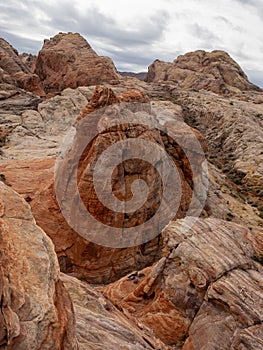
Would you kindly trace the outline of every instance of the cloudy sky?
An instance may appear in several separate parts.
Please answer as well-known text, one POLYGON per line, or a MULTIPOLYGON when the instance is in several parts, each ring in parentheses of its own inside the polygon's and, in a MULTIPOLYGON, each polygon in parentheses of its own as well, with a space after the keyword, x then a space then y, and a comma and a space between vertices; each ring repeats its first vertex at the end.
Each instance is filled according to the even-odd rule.
POLYGON ((149 64, 156 58, 170 62, 180 54, 199 49, 210 51, 216 49, 226 50, 241 66, 252 81, 263 87, 263 0, 131 0, 55 0, 0 0, 0 36, 6 39, 20 52, 38 53, 45 38, 49 38, 60 32, 78 32, 84 36, 98 54, 110 56, 119 70, 137 71, 146 71, 149 64))

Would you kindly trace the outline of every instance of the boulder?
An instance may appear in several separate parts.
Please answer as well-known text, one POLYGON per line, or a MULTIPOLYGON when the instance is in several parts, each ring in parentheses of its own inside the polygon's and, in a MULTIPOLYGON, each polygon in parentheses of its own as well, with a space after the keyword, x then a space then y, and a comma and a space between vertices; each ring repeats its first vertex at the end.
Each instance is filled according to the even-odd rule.
MULTIPOLYGON (((101 109, 101 106, 116 100, 116 96, 107 87, 96 89, 90 103, 86 106, 82 114, 87 116, 79 121, 89 122, 92 117, 98 129, 97 135, 86 147, 80 158, 75 148, 71 145, 66 154, 62 150, 62 156, 56 173, 55 192, 53 177, 50 181, 50 185, 40 190, 31 203, 32 209, 37 222, 51 238, 55 245, 62 271, 74 274, 79 277, 93 283, 105 283, 116 279, 135 268, 147 266, 158 259, 160 251, 160 242, 158 236, 143 245, 139 237, 136 245, 129 248, 130 242, 126 242, 115 248, 108 243, 108 247, 103 246, 103 241, 110 233, 112 227, 123 228, 138 226, 152 218, 159 207, 162 194, 162 188, 159 177, 154 167, 143 161, 126 161, 116 167, 113 173, 113 192, 122 202, 131 199, 131 184, 141 176, 149 187, 149 198, 142 207, 131 214, 116 212, 104 205, 97 196, 93 183, 93 170, 102 152, 118 142, 126 139, 131 140, 138 139, 140 153, 147 155, 149 151, 139 141, 144 140, 160 147, 171 157, 176 167, 181 194, 174 216, 183 217, 188 210, 193 194, 193 173, 186 155, 176 142, 167 136, 162 134, 160 130, 149 129, 145 126, 140 125, 141 119, 136 113, 149 113, 150 103, 145 103, 146 97, 141 93, 132 91, 130 97, 128 92, 117 96, 117 99, 133 100, 137 95, 138 105, 142 108, 141 112, 124 109, 122 104, 115 103, 111 108, 101 109), (91 215, 108 227, 110 232, 105 235, 101 233, 101 243, 96 244, 78 233, 78 229, 86 230, 88 234, 92 234, 92 227, 83 225, 83 220, 79 219, 76 224, 82 226, 72 229, 69 225, 62 214, 58 205, 56 195, 63 194, 65 189, 69 189, 72 182, 61 184, 59 179, 66 179, 69 164, 74 164, 78 159, 78 190, 81 199, 91 215), (132 115, 137 124, 123 123, 115 127, 110 127, 112 112, 117 121, 124 117, 132 115), (87 110, 96 106, 98 114, 86 114, 87 110), (101 96, 111 97, 106 103, 101 96), (101 102, 96 104, 95 99, 101 102), (98 132, 102 126, 102 132, 98 132)), ((179 138, 187 141, 188 150, 192 154, 196 164, 192 164, 197 170, 197 181, 202 181, 201 167, 205 155, 200 153, 193 141, 195 137, 201 145, 205 145, 203 138, 200 134, 180 123, 173 127, 173 122, 168 118, 165 123, 161 120, 156 123, 164 123, 163 127, 175 128, 179 138)), ((76 131, 72 130, 73 134, 73 146, 85 141, 87 134, 87 126, 76 123, 76 131)), ((73 212, 70 214, 73 219, 77 209, 77 193, 72 193, 65 209, 73 212)), ((159 151, 151 152, 155 162, 159 161, 159 151)), ((172 177, 169 173, 166 178, 172 189, 172 177)), ((164 203, 167 213, 172 203, 164 203)), ((156 225, 160 225, 157 217, 152 220, 156 225)))
POLYGON ((0 245, 1 249, 0 262, 0 292, 1 296, 0 319, 0 346, 6 349, 15 350, 30 349, 34 350, 47 349, 67 350, 78 349, 75 331, 75 320, 71 300, 59 277, 59 267, 53 244, 50 239, 36 224, 29 206, 22 198, 9 187, 0 182, 0 245))
POLYGON ((35 72, 39 77, 44 87, 45 92, 55 94, 60 92, 68 87, 73 88, 80 86, 85 86, 94 85, 105 82, 115 84, 119 82, 119 77, 111 59, 107 57, 98 56, 88 43, 80 34, 67 33, 60 33, 48 40, 45 40, 43 46, 38 55, 35 65, 35 72))

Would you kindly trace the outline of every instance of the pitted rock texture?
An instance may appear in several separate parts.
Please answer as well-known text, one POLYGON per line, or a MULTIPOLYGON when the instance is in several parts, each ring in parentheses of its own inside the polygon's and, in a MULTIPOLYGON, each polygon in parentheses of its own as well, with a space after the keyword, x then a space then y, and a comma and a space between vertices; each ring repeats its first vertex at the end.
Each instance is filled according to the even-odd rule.
POLYGON ((80 86, 84 86, 95 85, 104 82, 106 82, 115 84, 119 82, 119 76, 110 57, 98 56, 95 52, 83 37, 76 33, 60 33, 49 40, 45 40, 43 46, 38 55, 35 66, 35 72, 39 77, 44 87, 45 93, 58 93, 68 87, 73 88, 80 86))
POLYGON ((43 90, 38 76, 32 73, 27 65, 23 62, 19 56, 17 51, 6 41, 0 37, 0 83, 5 83, 12 84, 18 87, 32 92, 37 95, 43 96, 45 94, 43 90))
POLYGON ((226 52, 218 50, 210 52, 206 52, 202 50, 188 53, 180 56, 171 63, 158 60, 156 60, 149 66, 146 78, 146 82, 161 82, 165 81, 169 83, 173 83, 178 87, 184 89, 207 90, 214 91, 212 92, 226 94, 233 92, 251 90, 260 91, 260 88, 249 82, 247 77, 240 67, 226 52))
POLYGON ((29 349, 36 350, 48 349, 67 350, 78 349, 75 332, 75 322, 71 300, 59 277, 59 267, 52 242, 42 230, 36 225, 28 204, 16 193, 9 187, 0 182, 0 244, 1 248, 0 289, 1 298, 0 317, 0 345, 2 349, 19 350, 29 349))
POLYGON ((247 229, 241 226, 221 220, 209 219, 199 219, 191 228, 191 219, 174 221, 163 231, 163 256, 156 264, 141 271, 137 271, 104 288, 104 294, 121 310, 149 334, 153 334, 169 346, 181 346, 183 350, 187 349, 238 349, 239 344, 246 342, 254 344, 258 350, 262 342, 261 335, 263 324, 262 266, 255 261, 257 256, 262 255, 263 249, 263 237, 259 235, 254 235, 247 229), (251 327, 255 332, 250 331, 251 327))

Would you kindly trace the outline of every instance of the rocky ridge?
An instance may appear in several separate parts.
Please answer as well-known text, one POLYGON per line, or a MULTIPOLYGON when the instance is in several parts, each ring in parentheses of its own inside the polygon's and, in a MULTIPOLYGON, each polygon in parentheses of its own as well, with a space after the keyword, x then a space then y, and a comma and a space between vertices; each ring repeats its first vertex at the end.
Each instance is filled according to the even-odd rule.
MULTIPOLYGON (((138 349, 190 350, 211 349, 262 349, 262 256, 263 252, 262 231, 262 151, 262 92, 247 80, 240 68, 227 54, 220 52, 205 53, 200 51, 177 58, 176 71, 160 65, 158 74, 161 78, 150 83, 127 77, 118 79, 118 85, 95 86, 71 88, 62 91, 56 96, 44 100, 16 86, 12 80, 0 83, 1 108, 0 143, 0 188, 2 205, 16 214, 2 216, 1 247, 5 252, 0 284, 4 298, 0 308, 5 316, 0 317, 1 341, 12 349, 39 347, 31 332, 24 337, 27 304, 19 301, 29 299, 37 314, 36 299, 49 301, 45 305, 53 312, 44 315, 42 323, 31 323, 32 328, 39 329, 48 348, 63 349, 71 348, 88 349, 138 349), (167 108, 175 119, 183 119, 190 125, 205 136, 208 146, 209 174, 210 184, 207 204, 201 218, 184 234, 187 221, 175 220, 154 240, 142 246, 115 252, 88 242, 72 233, 60 216, 52 188, 54 163, 59 154, 62 141, 78 117, 79 121, 108 103, 140 100, 149 106, 149 101, 145 94, 149 95, 151 107, 157 112, 167 108), (59 274, 57 257, 48 237, 34 222, 28 205, 13 190, 21 194, 30 205, 34 216, 55 243, 60 265, 67 275, 59 274), (49 262, 28 271, 24 266, 35 266, 41 257, 49 262), (105 286, 87 284, 87 282, 114 282, 105 286), (13 285, 19 282, 21 294, 13 293, 13 285), (55 266, 49 274, 44 271, 47 266, 55 266), (45 273, 39 285, 33 282, 45 273), (24 289, 24 281, 29 281, 30 289, 24 289), (43 241, 50 249, 43 253, 43 241), (60 321, 53 321, 54 309, 60 321), (39 288, 36 294, 31 293, 34 287, 39 288), (66 288, 73 303, 73 312, 66 288), (30 233, 30 239, 22 239, 30 233), (168 74, 170 79, 162 79, 168 74)), ((107 144, 105 134, 101 136, 83 156, 79 186, 84 195, 89 190, 87 164, 91 161, 96 161, 99 149, 107 144)), ((157 134, 148 132, 147 137, 162 143, 175 155, 177 167, 182 169, 182 184, 189 182, 187 166, 174 144, 157 134)), ((79 42, 93 56, 92 50, 77 35, 60 35, 46 48, 51 53, 53 45, 56 53, 61 51, 60 40, 68 40, 68 51, 61 54, 63 58, 79 42)), ((34 70, 34 58, 19 57, 34 70)), ((129 131, 121 130, 114 134, 117 140, 128 135, 129 131)), ((183 199, 187 207, 188 191, 184 191, 183 199)), ((92 202, 91 209, 98 206, 92 202)), ((115 103, 113 110, 119 110, 115 103)))
POLYGON ((226 52, 218 50, 210 52, 206 52, 202 50, 197 50, 197 51, 178 56, 172 63, 156 60, 149 66, 148 73, 145 79, 148 82, 165 82, 176 84, 177 87, 182 89, 201 90, 207 90, 219 93, 228 94, 232 92, 245 91, 260 91, 260 88, 248 81, 247 77, 240 67, 226 52))

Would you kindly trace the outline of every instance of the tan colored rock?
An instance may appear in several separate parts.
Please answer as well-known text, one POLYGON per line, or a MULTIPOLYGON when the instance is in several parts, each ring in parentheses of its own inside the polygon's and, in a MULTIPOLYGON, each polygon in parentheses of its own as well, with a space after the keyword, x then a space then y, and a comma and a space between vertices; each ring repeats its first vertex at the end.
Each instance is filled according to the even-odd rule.
POLYGON ((97 55, 91 47, 83 37, 76 33, 60 33, 49 40, 45 40, 44 44, 38 55, 36 62, 36 67, 35 72, 39 77, 44 87, 45 93, 58 93, 68 87, 73 88, 80 86, 96 85, 105 82, 116 84, 120 80, 113 63, 110 58, 97 55))
MULTIPOLYGON (((13 87, 11 90, 4 90, 5 96, 0 102, 0 108, 1 127, 6 129, 8 133, 4 147, 2 147, 2 159, 8 159, 27 160, 39 158, 51 157, 55 157, 59 152, 61 144, 64 138, 76 117, 87 103, 92 94, 93 88, 86 87, 82 87, 75 90, 71 89, 66 89, 59 95, 44 101, 35 96, 13 87)), ((2 92, 0 84, 0 96, 2 92)))
POLYGON ((32 73, 26 64, 23 63, 17 52, 8 42, 1 38, 0 39, 0 75, 0 82, 12 84, 18 87, 32 92, 37 95, 41 96, 45 95, 38 77, 37 75, 32 73))
POLYGON ((200 90, 209 90, 218 93, 229 94, 227 93, 250 90, 260 91, 260 88, 249 82, 247 77, 240 67, 226 52, 218 50, 207 52, 200 50, 197 51, 188 53, 180 56, 171 63, 158 60, 156 60, 149 66, 146 81, 149 82, 160 82, 164 81, 174 83, 178 88, 200 90))
MULTIPOLYGON (((189 92, 191 91, 176 93, 175 91, 171 94, 176 96, 176 100, 182 107, 185 121, 190 125, 197 128, 207 139, 209 150, 209 155, 208 159, 215 165, 222 170, 225 175, 233 182, 243 201, 253 205, 259 217, 261 207, 263 207, 263 155, 262 151, 263 147, 263 129, 262 124, 263 108, 263 104, 253 103, 254 100, 263 96, 263 93, 243 94, 247 97, 248 101, 239 100, 241 95, 234 96, 230 99, 208 92, 189 92)), ((249 226, 254 224, 254 219, 252 219, 249 226)))
POLYGON ((141 271, 135 271, 131 274, 105 287, 104 293, 111 301, 148 334, 152 333, 166 344, 173 346, 179 346, 183 349, 236 349, 237 344, 243 343, 247 333, 251 344, 257 344, 256 349, 260 348, 260 334, 262 327, 263 302, 262 289, 262 266, 254 261, 253 257, 263 252, 263 240, 261 236, 251 234, 249 230, 241 226, 220 220, 210 218, 205 220, 199 219, 191 228, 191 220, 179 220, 170 224, 163 232, 163 257, 156 264, 141 271), (250 327, 256 327, 255 332, 250 332, 250 327))
POLYGON ((19 55, 23 63, 28 66, 31 72, 33 73, 35 69, 36 62, 37 56, 32 54, 23 53, 19 55))
POLYGON ((68 294, 59 278, 59 267, 52 242, 46 235, 35 223, 29 207, 23 199, 10 188, 0 182, 0 243, 1 247, 0 278, 1 309, 0 316, 0 344, 3 348, 13 350, 36 349, 78 349, 75 334, 75 321, 71 301, 68 294))

